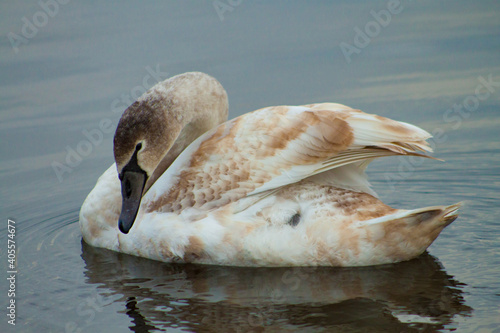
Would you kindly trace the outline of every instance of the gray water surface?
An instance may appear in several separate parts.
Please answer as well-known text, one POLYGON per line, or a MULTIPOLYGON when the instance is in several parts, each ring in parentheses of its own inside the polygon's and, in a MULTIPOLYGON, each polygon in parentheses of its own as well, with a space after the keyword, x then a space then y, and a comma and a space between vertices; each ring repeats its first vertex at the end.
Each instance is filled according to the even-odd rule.
POLYGON ((186 332, 432 332, 437 331, 500 332, 500 5, 498 1, 469 2, 363 1, 159 1, 115 3, 47 0, 6 2, 0 11, 2 39, 0 46, 0 207, 1 211, 0 260, 2 270, 0 332, 186 332), (79 208, 101 173, 113 163, 112 136, 121 113, 136 97, 159 80, 193 69, 214 75, 228 91, 231 118, 264 106, 332 101, 415 124, 433 133, 434 156, 446 162, 399 158, 375 161, 367 172, 382 201, 396 208, 413 208, 465 201, 460 217, 446 229, 424 255, 412 261, 391 265, 357 268, 239 268, 165 264, 90 247, 82 242, 78 224, 79 208), (8 218, 15 222, 16 265, 15 296, 8 296, 8 218), (7 307, 13 298, 16 305, 16 326, 8 324, 7 307))

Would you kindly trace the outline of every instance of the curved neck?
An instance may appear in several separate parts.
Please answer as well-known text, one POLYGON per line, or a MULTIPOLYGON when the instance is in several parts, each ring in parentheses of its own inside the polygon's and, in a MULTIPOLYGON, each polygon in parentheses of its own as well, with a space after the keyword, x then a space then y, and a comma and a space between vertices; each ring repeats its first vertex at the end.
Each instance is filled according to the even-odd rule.
POLYGON ((116 130, 114 141, 115 160, 119 171, 129 162, 131 154, 135 149, 138 142, 144 142, 144 147, 138 155, 140 167, 149 175, 143 191, 144 194, 170 166, 183 150, 202 134, 227 120, 228 110, 227 94, 221 84, 209 75, 198 72, 189 72, 171 78, 155 85, 124 112, 116 130))
POLYGON ((148 179, 144 189, 145 194, 149 189, 156 181, 168 168, 180 154, 189 145, 200 136, 207 131, 212 128, 201 128, 195 125, 198 122, 193 122, 188 124, 180 131, 178 136, 176 140, 172 146, 165 155, 158 165, 153 173, 148 179))
POLYGON ((226 121, 228 116, 228 106, 227 93, 219 82, 213 78, 205 74, 197 72, 191 72, 174 77, 164 82, 168 92, 164 97, 163 112, 165 112, 165 122, 164 126, 167 130, 164 134, 176 137, 174 143, 169 147, 165 147, 165 154, 156 167, 154 171, 149 178, 146 184, 144 194, 154 183, 168 168, 184 149, 188 146, 196 139, 207 131, 226 121))

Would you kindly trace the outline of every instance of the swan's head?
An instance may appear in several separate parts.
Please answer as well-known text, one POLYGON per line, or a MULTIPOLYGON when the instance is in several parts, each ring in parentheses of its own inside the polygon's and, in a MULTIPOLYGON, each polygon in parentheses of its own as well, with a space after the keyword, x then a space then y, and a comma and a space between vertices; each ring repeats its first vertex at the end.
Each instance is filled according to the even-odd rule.
POLYGON ((154 86, 129 107, 125 111, 120 120, 114 136, 114 156, 121 184, 122 194, 122 208, 118 224, 120 230, 124 233, 128 233, 133 224, 138 212, 142 196, 173 161, 189 144, 199 136, 227 119, 228 111, 227 95, 221 84, 209 75, 197 72, 190 72, 173 77, 154 86))
POLYGON ((165 153, 162 148, 168 145, 169 138, 164 127, 159 125, 166 123, 165 115, 161 112, 155 112, 149 108, 146 103, 138 101, 131 105, 124 113, 118 125, 114 139, 114 155, 120 181, 121 181, 122 203, 122 209, 119 221, 119 227, 122 232, 127 233, 132 226, 138 211, 147 180, 151 177, 158 163, 165 153))

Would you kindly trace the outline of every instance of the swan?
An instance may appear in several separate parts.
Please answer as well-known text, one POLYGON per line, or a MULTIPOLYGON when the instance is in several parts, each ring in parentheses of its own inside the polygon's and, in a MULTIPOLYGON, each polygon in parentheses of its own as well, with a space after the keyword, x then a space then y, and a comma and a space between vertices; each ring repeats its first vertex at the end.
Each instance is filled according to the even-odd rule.
POLYGON ((99 179, 81 207, 79 223, 84 241, 93 246, 166 262, 243 266, 362 266, 393 263, 412 259, 422 254, 446 226, 456 219, 460 203, 448 206, 435 206, 410 210, 394 209, 380 201, 367 180, 365 170, 369 162, 378 157, 401 155, 430 157, 424 153, 432 151, 426 140, 431 137, 429 133, 413 125, 366 113, 340 104, 322 103, 299 106, 277 106, 260 109, 227 121, 228 103, 226 91, 215 78, 201 72, 190 72, 175 76, 155 85, 124 111, 116 130, 113 149, 115 162, 99 179))

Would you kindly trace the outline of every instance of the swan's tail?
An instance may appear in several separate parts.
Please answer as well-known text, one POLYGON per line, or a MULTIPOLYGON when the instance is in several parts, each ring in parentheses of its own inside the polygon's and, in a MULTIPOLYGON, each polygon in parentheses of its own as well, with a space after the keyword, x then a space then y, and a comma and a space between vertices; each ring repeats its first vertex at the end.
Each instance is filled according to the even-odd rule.
POLYGON ((438 236, 443 229, 454 221, 458 216, 458 210, 463 203, 458 203, 448 206, 435 206, 411 210, 400 210, 395 213, 378 218, 364 221, 359 226, 366 229, 368 236, 368 242, 371 243, 373 251, 372 256, 382 258, 390 258, 392 262, 402 261, 411 259, 423 253, 432 243, 438 236))

